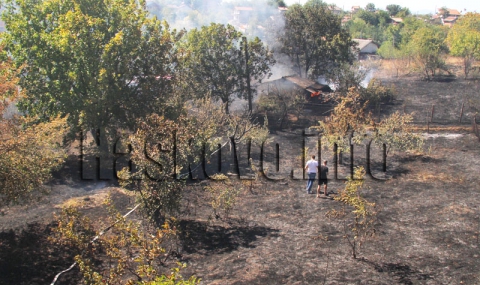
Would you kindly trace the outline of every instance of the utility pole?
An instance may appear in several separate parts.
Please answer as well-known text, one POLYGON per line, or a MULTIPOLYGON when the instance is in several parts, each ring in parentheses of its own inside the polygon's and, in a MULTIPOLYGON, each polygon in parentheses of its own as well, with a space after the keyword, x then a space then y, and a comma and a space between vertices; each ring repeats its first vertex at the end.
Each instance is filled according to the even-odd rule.
POLYGON ((248 61, 249 61, 248 47, 248 43, 246 37, 242 37, 242 41, 244 42, 245 56, 245 63, 246 77, 248 102, 249 107, 249 111, 252 112, 253 108, 252 103, 252 95, 250 81, 250 74, 248 61))

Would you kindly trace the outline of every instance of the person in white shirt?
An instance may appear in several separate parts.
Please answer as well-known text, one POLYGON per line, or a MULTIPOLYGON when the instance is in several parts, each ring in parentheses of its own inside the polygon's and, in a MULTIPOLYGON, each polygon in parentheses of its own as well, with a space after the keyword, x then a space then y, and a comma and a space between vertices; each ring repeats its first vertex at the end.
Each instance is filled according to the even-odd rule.
POLYGON ((315 155, 312 155, 310 160, 306 162, 305 170, 307 170, 308 176, 308 180, 306 188, 306 192, 309 194, 311 194, 311 189, 315 180, 317 171, 318 169, 318 163, 315 159, 315 155))

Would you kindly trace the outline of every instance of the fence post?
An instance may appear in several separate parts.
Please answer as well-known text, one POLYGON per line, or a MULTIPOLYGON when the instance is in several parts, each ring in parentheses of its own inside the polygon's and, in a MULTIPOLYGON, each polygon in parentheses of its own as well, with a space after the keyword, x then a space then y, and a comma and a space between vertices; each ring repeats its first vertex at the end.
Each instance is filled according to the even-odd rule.
POLYGON ((433 118, 435 107, 434 109, 435 105, 432 105, 430 118, 430 122, 433 122, 433 118))
POLYGON ((462 104, 460 117, 459 122, 460 124, 462 121, 462 120, 464 109, 464 101, 462 104))

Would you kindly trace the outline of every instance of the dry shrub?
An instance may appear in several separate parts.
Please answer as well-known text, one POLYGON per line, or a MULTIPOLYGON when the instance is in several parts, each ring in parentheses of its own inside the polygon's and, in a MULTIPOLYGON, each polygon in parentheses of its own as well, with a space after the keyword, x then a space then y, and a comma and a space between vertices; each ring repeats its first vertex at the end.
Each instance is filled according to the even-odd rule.
POLYGON ((327 212, 326 216, 331 219, 334 219, 343 224, 343 236, 347 242, 351 249, 352 257, 356 259, 363 244, 367 242, 372 241, 376 231, 375 228, 376 219, 378 211, 376 204, 365 199, 360 192, 364 187, 364 183, 365 171, 363 167, 356 167, 354 174, 354 179, 349 178, 345 186, 345 188, 339 191, 339 195, 334 197, 335 200, 341 203, 342 207, 340 210, 333 209, 327 212))
POLYGON ((226 176, 222 174, 217 174, 212 177, 212 181, 206 186, 204 188, 210 195, 210 203, 212 207, 215 218, 220 218, 219 212, 222 210, 224 214, 225 218, 228 218, 231 211, 236 203, 237 197, 241 190, 241 187, 235 183, 226 176))
POLYGON ((198 284, 200 280, 195 277, 184 279, 179 273, 184 264, 178 264, 178 267, 172 268, 170 274, 162 274, 166 260, 170 255, 176 242, 177 228, 177 221, 173 218, 169 219, 159 228, 144 221, 137 221, 127 220, 126 216, 120 214, 108 194, 104 204, 108 215, 103 218, 95 217, 95 220, 89 219, 77 209, 72 207, 63 208, 60 214, 56 215, 57 227, 52 229, 52 235, 48 238, 51 242, 70 248, 76 255, 74 259, 80 270, 85 284, 99 285, 104 284, 150 285, 171 284, 180 284, 191 285, 198 284), (98 224, 105 224, 102 230, 98 229, 98 224))

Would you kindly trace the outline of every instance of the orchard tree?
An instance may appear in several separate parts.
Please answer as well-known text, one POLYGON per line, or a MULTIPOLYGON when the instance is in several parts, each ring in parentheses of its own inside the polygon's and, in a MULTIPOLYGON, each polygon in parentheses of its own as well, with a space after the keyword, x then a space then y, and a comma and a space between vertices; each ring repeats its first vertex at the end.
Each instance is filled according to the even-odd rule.
POLYGON ((412 132, 410 128, 413 118, 410 114, 402 114, 396 112, 387 117, 383 118, 380 122, 375 122, 367 108, 368 101, 363 100, 380 95, 386 91, 392 95, 393 90, 378 84, 372 85, 363 90, 358 88, 352 87, 346 95, 341 97, 339 102, 328 119, 324 121, 319 121, 320 125, 316 126, 322 133, 323 142, 325 147, 330 148, 336 143, 338 147, 338 151, 345 151, 349 149, 351 144, 355 143, 359 144, 372 142, 379 145, 386 144, 388 147, 387 153, 392 150, 399 151, 422 151, 424 140, 420 134, 412 132))
POLYGON ((428 80, 435 76, 437 69, 444 69, 445 67, 444 56, 447 50, 445 43, 446 33, 441 27, 433 26, 427 26, 417 30, 413 35, 409 44, 413 53, 414 58, 428 80))
POLYGON ((193 29, 187 33, 181 44, 181 48, 184 52, 183 70, 186 78, 187 85, 185 89, 191 94, 195 93, 201 97, 207 97, 222 101, 225 106, 225 112, 229 114, 229 106, 235 95, 239 97, 248 98, 255 90, 250 81, 260 82, 266 77, 270 77, 270 68, 275 62, 271 53, 258 38, 248 40, 232 26, 213 23, 209 26, 204 26, 200 29, 193 29))
POLYGON ((141 118, 150 113, 165 111, 164 106, 170 98, 175 57, 174 53, 175 32, 170 32, 166 24, 148 16, 144 0, 73 0, 69 1, 55 0, 7 0, 3 17, 7 30, 4 40, 7 49, 15 60, 17 67, 23 67, 19 84, 26 94, 20 101, 18 105, 21 110, 31 115, 39 115, 43 120, 69 114, 68 121, 76 127, 95 128, 113 127, 130 128, 137 118, 141 118))
POLYGON ((470 72, 475 61, 480 60, 480 14, 476 13, 466 13, 449 31, 446 41, 450 48, 450 54, 454 56, 458 56, 463 58, 463 65, 465 78, 467 78, 469 73, 470 72))
POLYGON ((352 40, 350 35, 341 25, 341 21, 339 17, 331 13, 327 6, 324 2, 316 0, 310 0, 303 6, 298 4, 290 6, 288 11, 285 12, 285 27, 282 32, 278 37, 280 41, 283 45, 282 52, 289 56, 298 72, 301 77, 309 77, 314 78, 325 73, 341 63, 353 61, 352 47, 356 46, 352 40))

